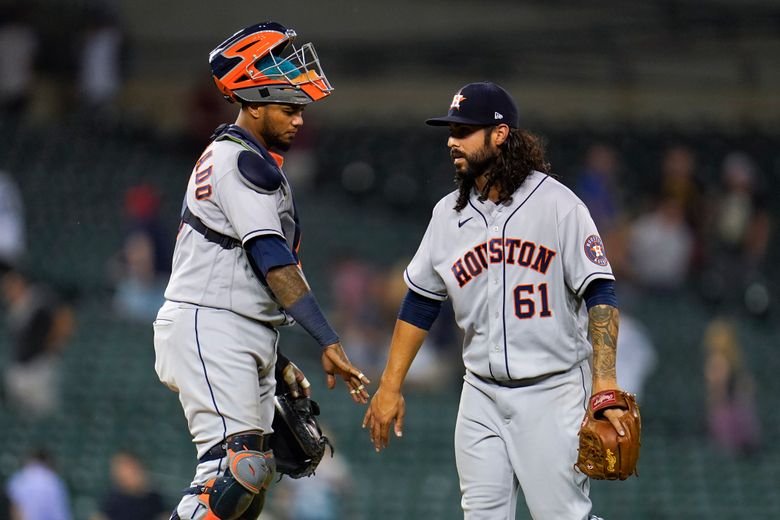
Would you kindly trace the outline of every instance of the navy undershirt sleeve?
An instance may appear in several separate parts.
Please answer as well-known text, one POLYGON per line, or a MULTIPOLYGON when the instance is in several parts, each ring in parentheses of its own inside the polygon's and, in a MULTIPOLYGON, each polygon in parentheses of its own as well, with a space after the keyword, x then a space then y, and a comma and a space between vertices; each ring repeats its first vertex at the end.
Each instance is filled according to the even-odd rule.
POLYGON ((246 250, 250 261, 257 270, 265 277, 270 269, 287 265, 293 265, 297 264, 295 259, 285 240, 281 237, 277 235, 265 235, 252 239, 246 246, 246 250))
POLYGON ((399 319, 424 330, 429 330, 439 314, 442 306, 442 301, 425 297, 409 289, 401 305, 398 317, 399 319))
POLYGON ((339 342, 340 340, 338 335, 330 325, 322 312, 316 299, 311 292, 308 292, 286 310, 319 344, 320 346, 325 347, 339 342))
POLYGON ((597 279, 590 283, 586 289, 583 296, 585 300, 588 311, 595 305, 607 305, 618 308, 618 301, 615 292, 614 285, 614 281, 606 279, 597 279))
MULTIPOLYGON (((245 246, 250 261, 255 271, 261 273, 263 280, 272 268, 298 264, 284 239, 276 235, 263 235, 252 240, 245 246)), ((324 347, 339 342, 339 337, 330 325, 322 312, 313 294, 308 292, 286 310, 320 345, 324 347)))

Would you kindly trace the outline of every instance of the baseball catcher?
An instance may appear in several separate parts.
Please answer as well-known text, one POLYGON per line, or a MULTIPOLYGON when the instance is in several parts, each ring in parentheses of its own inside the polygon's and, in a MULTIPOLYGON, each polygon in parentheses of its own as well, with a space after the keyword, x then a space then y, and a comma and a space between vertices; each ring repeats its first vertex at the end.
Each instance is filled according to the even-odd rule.
MULTIPOLYGON (((342 378, 354 403, 367 403, 369 379, 348 360, 336 331, 332 328, 305 279, 298 254, 301 235, 300 220, 293 193, 283 167, 283 153, 290 149, 303 123, 305 107, 329 96, 333 90, 325 75, 312 44, 295 45, 296 31, 270 20, 239 30, 208 53, 213 82, 228 101, 238 104, 235 122, 219 126, 193 167, 188 182, 165 300, 154 324, 155 369, 161 382, 177 393, 198 455, 195 477, 171 515, 171 520, 257 520, 277 467, 270 439, 275 409, 274 395, 279 379, 274 374, 280 327, 299 325, 319 344, 321 361, 328 388, 335 388, 337 376, 342 378)), ((309 396, 308 383, 293 364, 281 375, 292 397, 309 396)))
POLYGON ((606 390, 592 396, 579 432, 579 451, 576 467, 591 478, 601 480, 624 480, 633 474, 637 474, 636 466, 638 461, 640 449, 641 421, 639 410, 634 395, 618 390, 606 390), (620 435, 611 422, 602 414, 608 408, 617 408, 625 410, 624 414, 617 418, 624 434, 620 435))

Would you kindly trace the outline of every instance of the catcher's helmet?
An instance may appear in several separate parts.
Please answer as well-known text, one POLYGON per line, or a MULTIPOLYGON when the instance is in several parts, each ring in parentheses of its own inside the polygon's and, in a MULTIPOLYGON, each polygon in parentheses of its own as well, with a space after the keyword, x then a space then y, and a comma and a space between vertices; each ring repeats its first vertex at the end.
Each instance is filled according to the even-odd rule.
POLYGON ((241 101, 246 102, 279 103, 304 105, 328 96, 333 90, 322 69, 317 55, 312 44, 308 43, 297 49, 293 43, 297 33, 278 23, 269 21, 251 26, 237 32, 211 51, 209 59, 214 82, 229 102, 241 101))

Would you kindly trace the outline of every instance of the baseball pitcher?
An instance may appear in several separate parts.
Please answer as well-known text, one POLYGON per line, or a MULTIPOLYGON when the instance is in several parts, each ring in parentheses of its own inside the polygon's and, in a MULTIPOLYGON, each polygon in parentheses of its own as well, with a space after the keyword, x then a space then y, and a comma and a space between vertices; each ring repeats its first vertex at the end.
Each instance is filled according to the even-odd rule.
MULTIPOLYGON (((518 493, 521 487, 534 520, 585 520, 592 517, 588 478, 578 463, 578 435, 592 392, 606 397, 599 398, 592 422, 607 423, 606 432, 638 446, 638 429, 625 426, 636 416, 628 411, 616 381, 615 363, 618 315, 613 276, 601 238, 583 202, 550 175, 543 148, 535 136, 520 129, 517 106, 510 95, 495 83, 483 82, 466 85, 453 96, 447 116, 427 120, 428 125, 449 127, 448 145, 458 188, 438 202, 421 243, 404 276, 409 290, 401 306, 382 380, 363 421, 377 452, 387 446, 393 421, 396 436, 402 436, 405 404, 401 389, 406 374, 445 298, 451 299, 458 325, 464 331, 463 358, 466 369, 455 430, 455 448, 464 515, 468 520, 514 520, 518 493)), ((590 440, 591 465, 601 462, 597 433, 590 440)), ((609 445, 615 458, 623 454, 613 445, 609 445)))

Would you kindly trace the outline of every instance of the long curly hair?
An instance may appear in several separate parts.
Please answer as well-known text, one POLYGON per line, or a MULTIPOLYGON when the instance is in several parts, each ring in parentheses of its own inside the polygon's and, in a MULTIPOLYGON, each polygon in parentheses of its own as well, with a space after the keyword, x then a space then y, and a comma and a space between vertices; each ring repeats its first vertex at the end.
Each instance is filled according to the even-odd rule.
MULTIPOLYGON (((511 202, 513 193, 517 190, 534 169, 549 174, 551 167, 545 156, 544 145, 539 137, 529 132, 518 129, 511 129, 508 138, 498 147, 499 152, 494 162, 486 173, 486 183, 480 193, 479 201, 486 200, 492 187, 497 187, 499 192, 498 204, 511 202)), ((454 209, 459 212, 467 205, 471 191, 475 187, 476 175, 457 175, 455 180, 459 190, 458 198, 454 209)), ((489 143, 490 135, 494 127, 487 127, 484 142, 489 143)))

